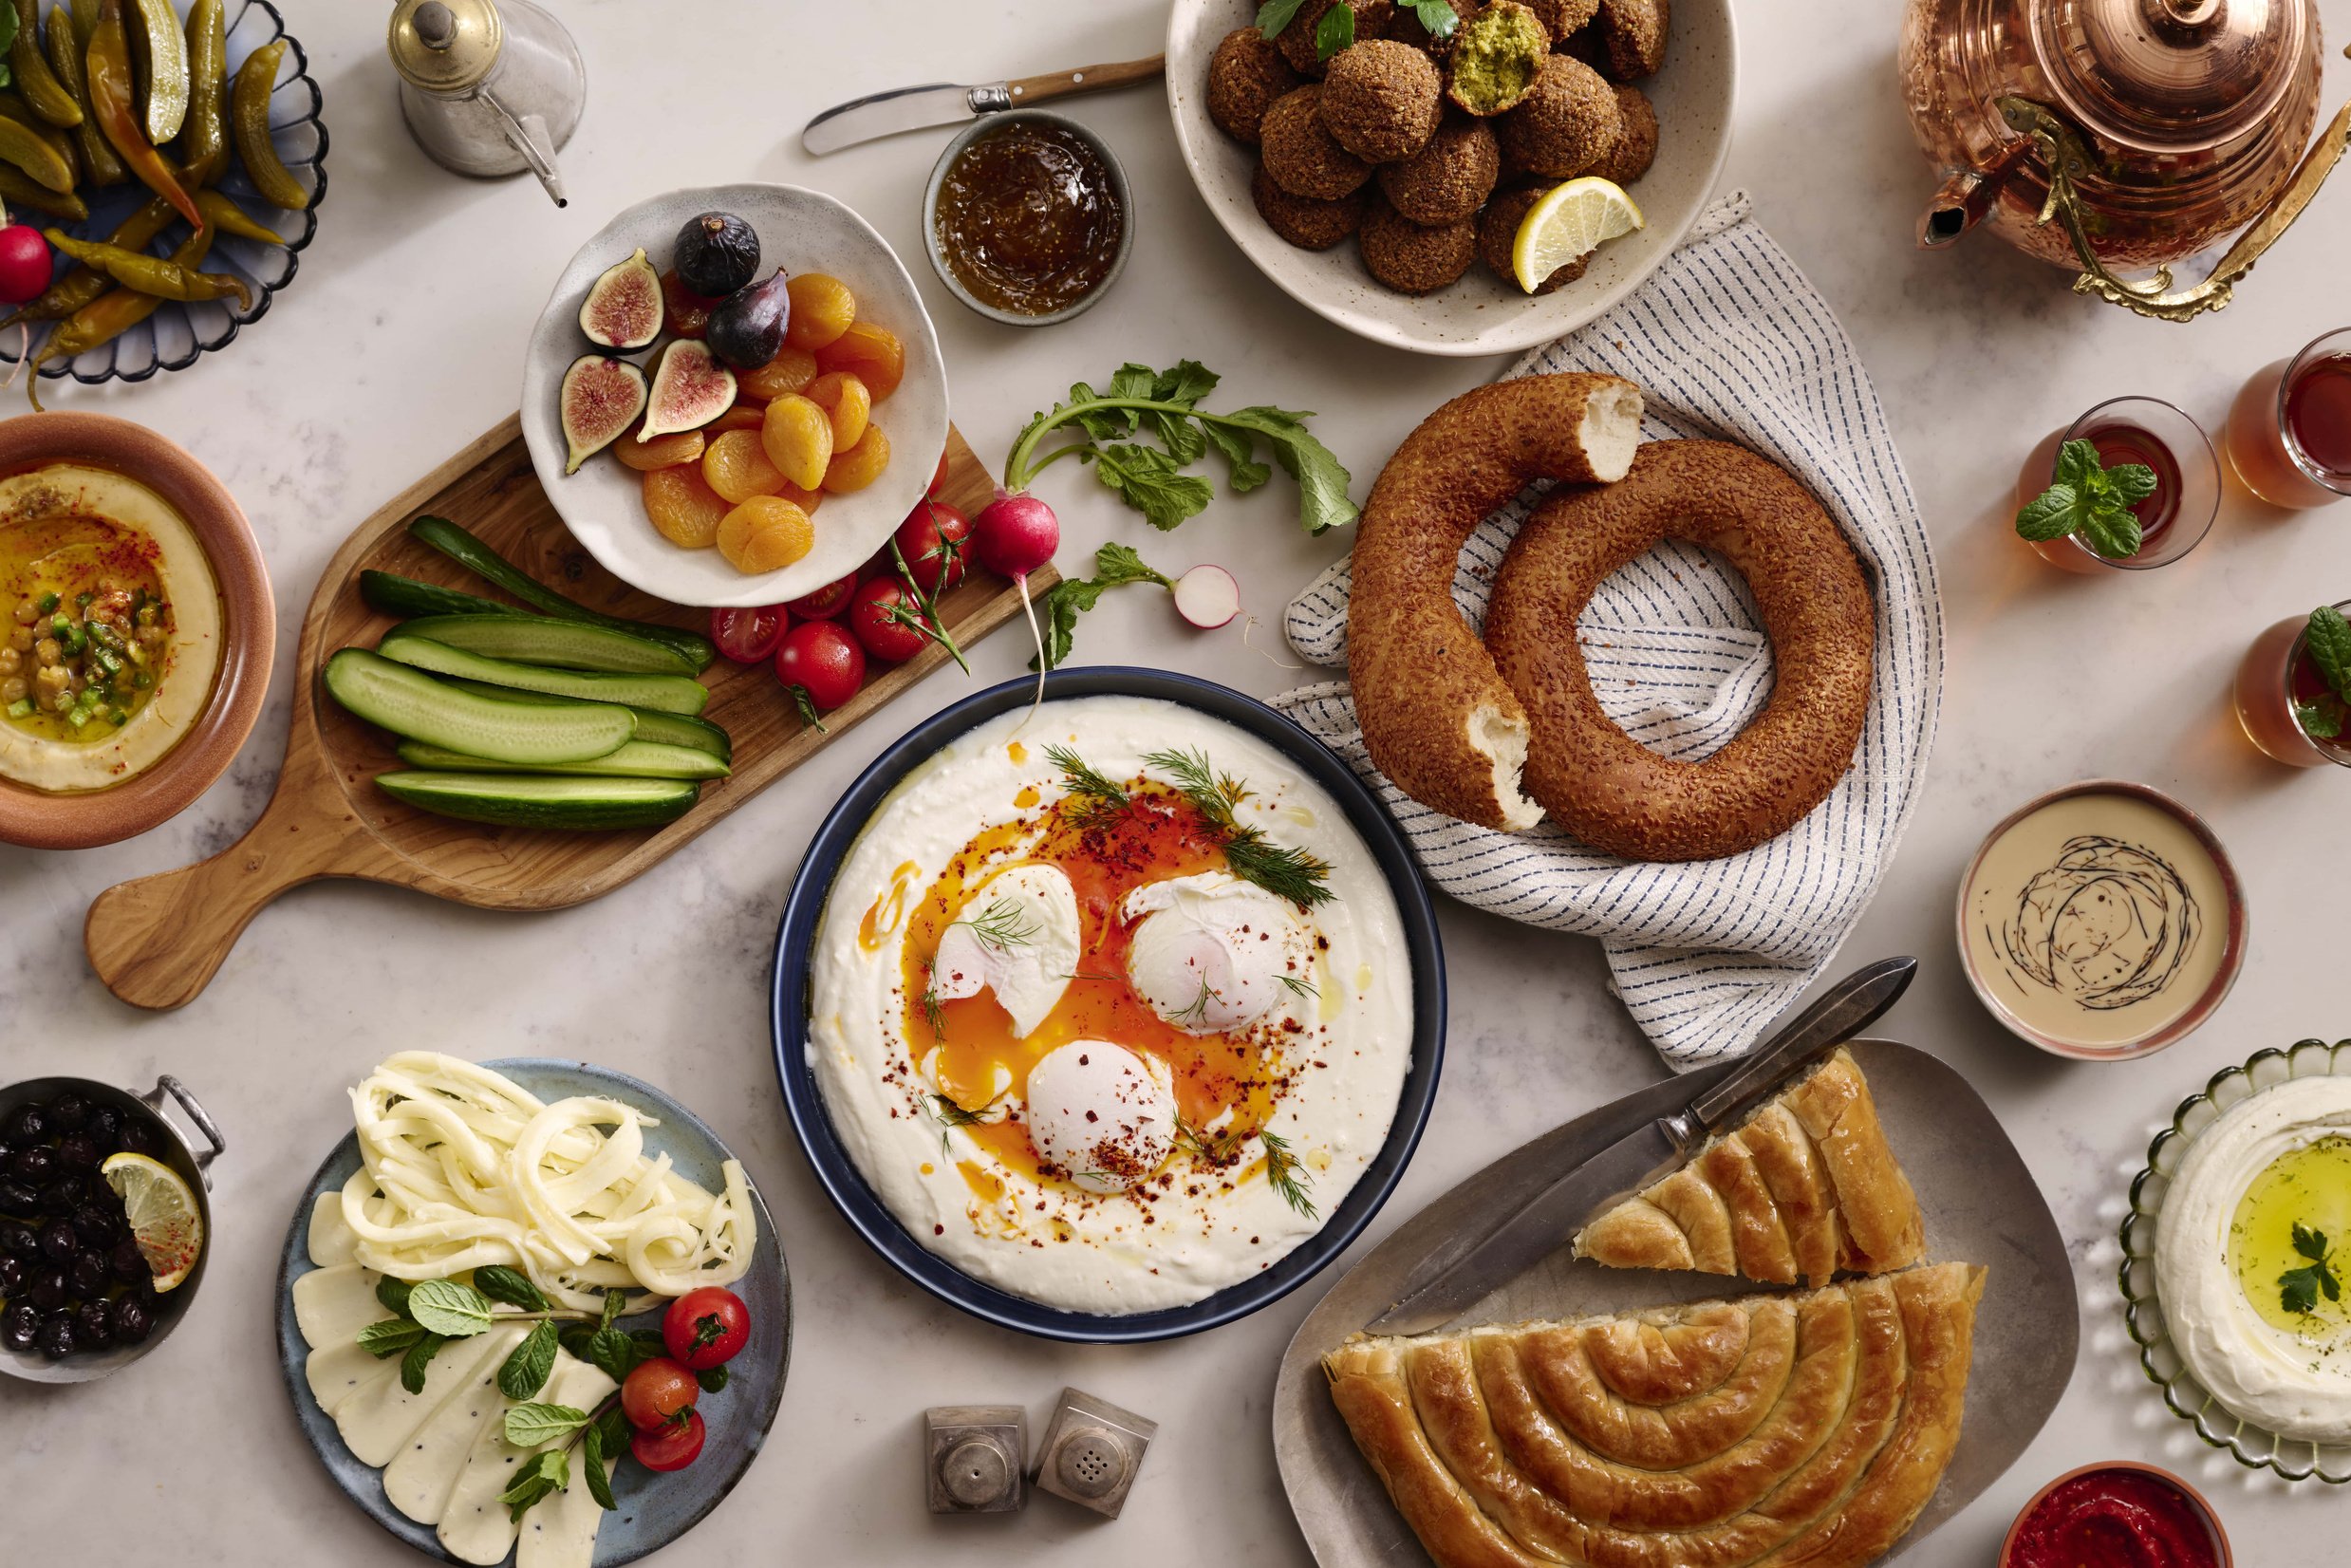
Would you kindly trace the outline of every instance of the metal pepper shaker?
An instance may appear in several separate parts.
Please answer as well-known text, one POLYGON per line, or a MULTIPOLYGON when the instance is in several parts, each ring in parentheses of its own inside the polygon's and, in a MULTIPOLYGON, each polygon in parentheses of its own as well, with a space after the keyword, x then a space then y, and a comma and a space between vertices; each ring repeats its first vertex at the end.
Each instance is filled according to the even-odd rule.
POLYGON ((401 0, 391 17, 387 48, 401 79, 400 97, 411 135, 433 159, 460 174, 489 178, 532 170, 559 207, 568 205, 555 156, 577 127, 585 101, 585 68, 575 42, 558 19, 530 0, 401 0))

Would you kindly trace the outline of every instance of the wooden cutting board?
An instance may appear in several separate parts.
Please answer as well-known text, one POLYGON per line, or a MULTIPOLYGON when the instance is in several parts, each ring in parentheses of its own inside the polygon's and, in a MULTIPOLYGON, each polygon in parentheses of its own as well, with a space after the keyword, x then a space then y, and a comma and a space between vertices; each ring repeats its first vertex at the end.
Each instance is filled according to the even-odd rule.
MULTIPOLYGON (((372 785, 375 775, 398 766, 390 737, 319 696, 319 671, 326 657, 347 645, 372 646, 395 622, 361 600, 356 582, 362 569, 383 569, 494 598, 498 591, 408 535, 405 525, 420 513, 447 515, 528 573, 606 613, 704 629, 708 611, 669 605, 630 588, 599 567, 564 526, 534 476, 514 415, 475 441, 364 521, 329 562, 302 624, 289 741, 275 793, 261 818, 242 840, 208 861, 107 888, 89 907, 84 940, 94 971, 118 997, 141 1008, 176 1009, 200 994, 255 913, 279 894, 305 882, 339 876, 393 884, 483 908, 547 911, 606 894, 661 862, 949 659, 937 644, 897 667, 870 665, 868 682, 848 704, 825 716, 826 732, 805 725, 767 663, 741 667, 720 658, 701 678, 713 693, 703 716, 728 730, 734 746, 733 775, 706 786, 687 814, 661 828, 588 832, 488 827, 432 815, 397 801, 372 785)), ((940 603, 947 627, 964 647, 1022 612, 1011 583, 977 569, 940 603)), ((993 478, 958 432, 950 428, 944 501, 974 515, 994 497, 993 478)), ((1033 595, 1058 580, 1050 566, 1030 577, 1033 595)))

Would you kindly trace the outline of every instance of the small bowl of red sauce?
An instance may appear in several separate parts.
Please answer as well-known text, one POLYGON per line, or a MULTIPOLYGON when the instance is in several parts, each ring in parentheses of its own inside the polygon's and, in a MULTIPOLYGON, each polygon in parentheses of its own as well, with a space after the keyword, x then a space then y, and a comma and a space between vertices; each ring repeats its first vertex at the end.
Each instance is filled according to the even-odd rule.
POLYGON ((2159 1467, 2135 1462, 2111 1461, 2077 1468, 2047 1484, 2028 1502, 2007 1532, 1999 1558, 2000 1568, 2233 1568, 2233 1559, 2217 1513, 2193 1486, 2159 1467))
POLYGON ((950 141, 932 171, 924 197, 925 249, 941 279, 962 304, 991 320, 1014 326, 1042 326, 1068 320, 1096 304, 1122 271, 1133 240, 1133 215, 1127 177, 1105 140, 1074 120, 1042 110, 1017 110, 984 115, 950 141))

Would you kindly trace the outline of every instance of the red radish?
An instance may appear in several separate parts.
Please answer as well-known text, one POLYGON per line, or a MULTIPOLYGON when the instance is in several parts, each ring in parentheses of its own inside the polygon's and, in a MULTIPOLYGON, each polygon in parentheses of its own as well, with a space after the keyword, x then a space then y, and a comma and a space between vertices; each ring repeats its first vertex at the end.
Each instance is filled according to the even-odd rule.
POLYGON ((749 607, 722 607, 712 609, 710 638, 725 657, 737 663, 755 663, 771 658, 789 628, 789 618, 784 605, 749 607))
POLYGON ((1215 629, 1231 622, 1240 613, 1241 598, 1237 582, 1228 571, 1218 566, 1202 564, 1183 573, 1173 585, 1173 597, 1178 613, 1192 625, 1203 629, 1215 629))
POLYGON ((1060 541, 1057 518, 1048 504, 1025 493, 1000 494, 973 521, 972 542, 981 566, 1012 579, 1019 590, 1036 651, 1038 677, 1031 715, 1042 701, 1047 661, 1042 638, 1028 588, 1028 574, 1050 562, 1060 541))
POLYGON ((802 598, 790 602, 786 607, 796 621, 829 620, 838 616, 849 606, 860 579, 857 573, 852 572, 802 598))
POLYGON ((41 231, 28 224, 9 222, 0 230, 0 303, 18 305, 28 303, 46 291, 52 282, 54 257, 41 231))

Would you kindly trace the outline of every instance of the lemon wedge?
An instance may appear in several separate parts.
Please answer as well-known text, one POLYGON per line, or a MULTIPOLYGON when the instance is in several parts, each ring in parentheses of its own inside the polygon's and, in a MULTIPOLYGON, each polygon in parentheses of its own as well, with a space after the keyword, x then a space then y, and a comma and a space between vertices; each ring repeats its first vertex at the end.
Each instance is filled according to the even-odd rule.
POLYGON ((123 1202, 132 1234, 153 1275, 153 1288, 159 1293, 168 1292, 183 1282, 200 1256, 205 1237, 196 1198, 187 1183, 168 1166, 142 1154, 125 1151, 109 1156, 101 1167, 102 1176, 123 1202))
POLYGON ((1556 271, 1582 257, 1601 244, 1645 227, 1645 218, 1632 197, 1617 183, 1590 176, 1571 179, 1547 192, 1527 213, 1517 231, 1512 249, 1513 271, 1521 287, 1531 294, 1556 271))

